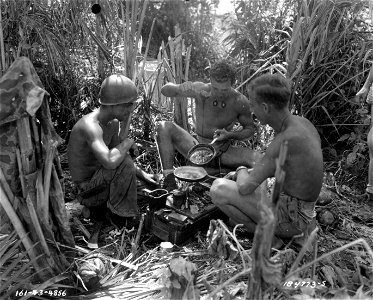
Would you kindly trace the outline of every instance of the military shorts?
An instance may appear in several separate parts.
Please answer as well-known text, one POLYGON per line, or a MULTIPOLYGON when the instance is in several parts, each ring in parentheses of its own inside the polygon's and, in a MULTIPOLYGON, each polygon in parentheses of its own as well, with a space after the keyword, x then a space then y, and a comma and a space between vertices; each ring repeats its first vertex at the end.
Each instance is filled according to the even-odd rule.
POLYGON ((296 235, 304 233, 304 238, 307 238, 311 232, 315 229, 316 225, 316 221, 315 202, 308 202, 298 199, 298 198, 281 193, 279 199, 277 215, 277 222, 278 226, 276 230, 276 234, 280 236, 286 237, 290 237, 296 235))

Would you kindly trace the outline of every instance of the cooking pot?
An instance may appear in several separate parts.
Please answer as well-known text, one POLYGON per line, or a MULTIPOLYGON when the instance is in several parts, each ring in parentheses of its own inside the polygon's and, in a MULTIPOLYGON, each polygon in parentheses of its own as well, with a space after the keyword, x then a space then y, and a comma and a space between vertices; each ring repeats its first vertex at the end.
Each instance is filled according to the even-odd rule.
POLYGON ((165 189, 156 189, 152 191, 148 189, 143 189, 143 190, 148 198, 149 208, 151 210, 157 210, 166 206, 166 202, 167 196, 171 194, 170 192, 169 192, 165 189))

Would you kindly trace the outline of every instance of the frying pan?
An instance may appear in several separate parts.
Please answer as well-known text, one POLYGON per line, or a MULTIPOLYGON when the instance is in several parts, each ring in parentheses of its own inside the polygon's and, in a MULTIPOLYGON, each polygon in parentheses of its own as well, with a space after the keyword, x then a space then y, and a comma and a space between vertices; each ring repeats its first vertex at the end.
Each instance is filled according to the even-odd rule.
POLYGON ((191 166, 182 166, 180 167, 179 167, 174 170, 174 174, 176 178, 182 181, 191 182, 197 182, 202 180, 208 175, 205 169, 201 167, 191 166))
POLYGON ((187 159, 194 164, 199 166, 208 164, 216 155, 216 151, 214 147, 210 144, 199 144, 195 145, 189 150, 187 155, 187 159), (206 152, 209 156, 209 158, 201 162, 196 161, 194 158, 194 155, 199 151, 206 151, 206 152))

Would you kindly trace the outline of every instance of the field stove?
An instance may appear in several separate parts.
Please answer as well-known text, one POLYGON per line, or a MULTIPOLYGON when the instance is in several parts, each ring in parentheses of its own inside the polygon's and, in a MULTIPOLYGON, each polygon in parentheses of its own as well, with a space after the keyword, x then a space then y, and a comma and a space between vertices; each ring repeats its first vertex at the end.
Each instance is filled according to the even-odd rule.
POLYGON ((168 241, 174 244, 180 245, 190 239, 200 230, 207 229, 211 219, 227 219, 226 215, 219 210, 212 202, 209 193, 209 189, 210 183, 205 182, 203 183, 191 183, 182 189, 175 190, 171 193, 167 194, 158 205, 154 205, 154 197, 151 196, 152 192, 148 193, 149 201, 149 205, 147 209, 145 220, 145 229, 164 241, 168 241))

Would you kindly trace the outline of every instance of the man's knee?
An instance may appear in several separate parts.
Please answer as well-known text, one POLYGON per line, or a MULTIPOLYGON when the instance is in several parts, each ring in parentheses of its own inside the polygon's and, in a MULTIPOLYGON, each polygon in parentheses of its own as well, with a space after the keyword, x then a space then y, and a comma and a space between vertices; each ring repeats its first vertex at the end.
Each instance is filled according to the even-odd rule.
POLYGON ((136 168, 134 163, 130 155, 126 155, 124 159, 118 168, 121 171, 128 172, 129 174, 133 173, 134 175, 136 172, 136 168))
POLYGON ((227 192, 226 179, 220 178, 221 179, 216 179, 213 183, 210 189, 210 193, 212 200, 213 203, 218 205, 221 204, 225 203, 225 197, 227 194, 227 192))

